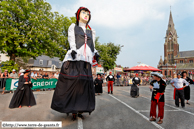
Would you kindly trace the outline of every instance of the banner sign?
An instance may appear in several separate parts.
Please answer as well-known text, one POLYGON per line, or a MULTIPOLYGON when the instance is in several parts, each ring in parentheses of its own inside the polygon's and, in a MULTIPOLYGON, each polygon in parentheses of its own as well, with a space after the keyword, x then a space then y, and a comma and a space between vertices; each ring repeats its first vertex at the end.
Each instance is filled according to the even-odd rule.
POLYGON ((123 70, 122 68, 116 67, 115 66, 114 70, 120 72, 124 71, 123 70))
POLYGON ((102 67, 96 67, 96 74, 103 74, 104 72, 104 68, 102 67))
MULTIPOLYGON (((30 89, 42 89, 55 88, 57 83, 58 79, 52 78, 48 79, 40 79, 34 80, 36 79, 31 79, 31 80, 33 87, 30 89)), ((6 86, 5 90, 14 90, 18 87, 18 83, 19 79, 14 79, 8 78, 6 81, 6 86)))

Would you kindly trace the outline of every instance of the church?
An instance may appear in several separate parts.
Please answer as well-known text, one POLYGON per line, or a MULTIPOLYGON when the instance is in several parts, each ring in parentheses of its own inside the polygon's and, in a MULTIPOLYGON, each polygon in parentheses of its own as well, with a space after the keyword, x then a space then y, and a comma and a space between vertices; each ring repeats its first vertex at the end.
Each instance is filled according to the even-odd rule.
POLYGON ((177 34, 174 24, 171 11, 170 12, 168 27, 166 33, 164 47, 164 60, 163 60, 161 55, 158 66, 158 69, 162 70, 162 74, 166 76, 167 77, 174 77, 178 72, 187 71, 189 77, 194 78, 194 63, 193 65, 194 59, 194 50, 188 51, 179 51, 178 37, 177 34))

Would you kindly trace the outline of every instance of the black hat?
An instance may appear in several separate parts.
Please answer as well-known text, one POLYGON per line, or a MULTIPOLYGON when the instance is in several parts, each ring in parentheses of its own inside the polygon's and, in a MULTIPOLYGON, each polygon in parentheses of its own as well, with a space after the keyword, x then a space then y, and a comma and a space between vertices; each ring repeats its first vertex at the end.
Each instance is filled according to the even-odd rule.
POLYGON ((27 69, 22 73, 27 73, 31 71, 27 69))

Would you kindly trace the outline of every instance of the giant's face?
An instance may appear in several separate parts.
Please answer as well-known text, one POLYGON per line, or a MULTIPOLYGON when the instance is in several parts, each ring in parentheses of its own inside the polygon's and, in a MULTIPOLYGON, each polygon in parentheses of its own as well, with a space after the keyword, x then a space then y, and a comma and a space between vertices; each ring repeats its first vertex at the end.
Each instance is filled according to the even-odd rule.
POLYGON ((89 12, 84 10, 81 10, 80 14, 80 18, 79 16, 80 20, 79 21, 86 24, 88 22, 89 18, 89 12))

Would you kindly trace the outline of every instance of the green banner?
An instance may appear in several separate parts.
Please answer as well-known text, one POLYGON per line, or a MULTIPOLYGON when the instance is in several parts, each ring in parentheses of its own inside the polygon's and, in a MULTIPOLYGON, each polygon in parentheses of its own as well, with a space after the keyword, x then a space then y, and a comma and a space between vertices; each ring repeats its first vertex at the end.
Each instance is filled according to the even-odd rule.
POLYGON ((34 86, 30 89, 44 89, 51 88, 55 88, 57 83, 58 79, 52 78, 48 79, 40 79, 34 80, 36 79, 31 79, 32 85, 34 86))
MULTIPOLYGON (((30 89, 42 89, 55 88, 57 83, 58 79, 52 78, 48 79, 40 79, 34 80, 36 79, 31 79, 31 80, 33 87, 30 89)), ((18 80, 20 79, 14 79, 8 78, 6 81, 6 86, 5 90, 15 90, 18 86, 18 80)))
MULTIPOLYGON (((12 79, 10 78, 8 78, 6 79, 5 90, 10 90, 11 88, 12 79)), ((17 78, 17 80, 18 80, 18 79, 17 78)))

